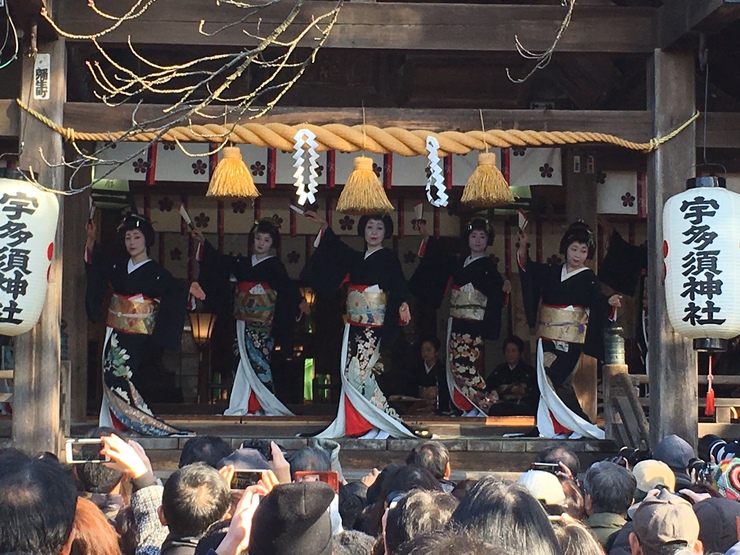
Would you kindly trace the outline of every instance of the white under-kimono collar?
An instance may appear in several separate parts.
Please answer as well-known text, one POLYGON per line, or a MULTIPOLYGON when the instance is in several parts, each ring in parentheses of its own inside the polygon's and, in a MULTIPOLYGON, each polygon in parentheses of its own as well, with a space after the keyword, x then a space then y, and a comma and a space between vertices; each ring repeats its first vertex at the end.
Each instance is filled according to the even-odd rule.
POLYGON ((257 260, 256 255, 253 254, 251 257, 251 263, 252 267, 253 267, 271 258, 275 257, 275 255, 268 255, 262 258, 258 259, 257 260))
POLYGON ((366 250, 364 254, 364 259, 366 259, 372 255, 382 250, 383 248, 383 246, 372 251, 368 251, 366 250))
POLYGON ((129 258, 127 266, 127 270, 128 274, 130 274, 145 264, 151 261, 151 259, 147 258, 147 259, 135 264, 131 258, 129 258))
POLYGON ((571 272, 567 272, 567 265, 563 263, 561 271, 561 282, 562 282, 588 269, 589 268, 585 266, 571 272))
POLYGON ((484 253, 473 256, 472 254, 467 257, 464 262, 464 267, 466 267, 473 262, 477 260, 486 256, 485 253, 484 253))

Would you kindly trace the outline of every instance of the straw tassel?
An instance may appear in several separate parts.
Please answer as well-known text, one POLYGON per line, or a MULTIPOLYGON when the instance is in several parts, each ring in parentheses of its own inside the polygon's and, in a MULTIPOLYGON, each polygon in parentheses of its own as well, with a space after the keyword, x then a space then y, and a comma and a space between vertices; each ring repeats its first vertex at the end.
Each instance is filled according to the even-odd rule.
POLYGON ((704 412, 705 416, 710 416, 714 415, 715 411, 715 393, 713 389, 713 376, 712 361, 712 357, 713 356, 709 355, 709 360, 708 375, 707 379, 708 383, 708 390, 706 396, 706 403, 704 412))
POLYGON ((509 188, 509 186, 501 172, 497 167, 495 153, 479 153, 478 165, 468 181, 463 191, 461 203, 477 207, 492 207, 503 206, 513 203, 515 199, 509 188))
POLYGON ((387 213, 391 213, 394 209, 388 198, 382 185, 373 169, 373 161, 370 157, 360 156, 354 159, 354 169, 348 178, 341 193, 336 206, 337 211, 354 215, 387 213))
POLYGON ((206 196, 213 197, 240 198, 252 199, 257 198, 260 194, 254 183, 251 173, 244 162, 239 148, 231 146, 223 148, 223 157, 214 170, 211 178, 206 196))

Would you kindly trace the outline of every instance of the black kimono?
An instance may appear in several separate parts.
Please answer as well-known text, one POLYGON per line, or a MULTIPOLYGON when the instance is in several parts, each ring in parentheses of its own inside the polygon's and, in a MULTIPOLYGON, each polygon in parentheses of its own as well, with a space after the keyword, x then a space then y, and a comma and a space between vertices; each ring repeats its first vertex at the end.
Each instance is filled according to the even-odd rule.
POLYGON ((521 360, 512 368, 505 362, 496 366, 486 380, 486 387, 488 391, 496 391, 500 401, 492 406, 488 415, 495 416, 526 415, 535 415, 539 398, 536 373, 532 366, 521 360))
POLYGON ((264 414, 270 416, 292 414, 275 395, 270 360, 276 339, 287 344, 291 336, 299 306, 303 299, 295 284, 291 281, 283 264, 276 256, 270 256, 257 261, 254 257, 221 255, 207 240, 202 247, 199 281, 206 295, 206 301, 218 314, 233 310, 236 321, 236 343, 239 359, 228 408, 224 415, 264 414), (236 279, 236 288, 232 291, 231 276, 236 279))
POLYGON ((451 282, 451 306, 447 337, 447 385, 452 401, 459 409, 484 416, 497 400, 497 393, 487 391, 483 376, 484 352, 484 339, 496 339, 500 332, 501 312, 504 300, 503 281, 492 258, 483 255, 471 260, 443 254, 435 238, 430 238, 427 242, 422 261, 413 276, 410 284, 413 292, 438 308, 441 304, 446 284, 451 282))
POLYGON ((577 435, 604 438, 603 431, 592 424, 581 408, 571 382, 574 371, 582 353, 603 361, 604 350, 603 331, 609 308, 607 297, 602 293, 600 283, 592 270, 585 268, 566 274, 564 265, 553 266, 534 262, 527 258, 520 274, 522 283, 525 310, 530 327, 536 327, 539 338, 537 364, 538 383, 541 395, 537 419, 540 434, 550 437, 571 432, 577 435), (541 298, 541 304, 538 316, 538 305, 541 298))
POLYGON ((107 315, 108 324, 103 352, 103 399, 100 416, 100 425, 128 429, 145 436, 166 436, 183 432, 154 417, 133 383, 137 371, 146 357, 155 349, 162 348, 175 349, 179 348, 186 309, 188 290, 186 285, 173 277, 169 272, 150 259, 129 272, 130 260, 109 264, 97 244, 86 263, 87 285, 85 302, 88 318, 93 321, 101 321, 103 305, 109 285, 114 289, 107 315))
POLYGON ((349 276, 349 289, 347 299, 347 317, 342 348, 341 369, 342 390, 337 419, 317 437, 415 437, 400 420, 396 412, 389 405, 375 378, 375 373, 382 373, 382 364, 378 361, 382 344, 390 344, 399 330, 398 314, 401 304, 408 299, 407 285, 398 259, 390 249, 381 248, 368 255, 348 247, 330 228, 324 232, 319 246, 303 270, 301 277, 315 292, 317 296, 330 296, 343 284, 345 277, 349 276))

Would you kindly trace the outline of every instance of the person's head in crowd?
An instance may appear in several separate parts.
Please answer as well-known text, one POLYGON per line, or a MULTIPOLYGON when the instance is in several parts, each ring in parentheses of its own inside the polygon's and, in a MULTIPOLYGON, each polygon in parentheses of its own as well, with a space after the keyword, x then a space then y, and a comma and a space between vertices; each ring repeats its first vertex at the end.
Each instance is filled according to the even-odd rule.
POLYGON ((532 555, 559 555, 559 547, 544 507, 521 484, 505 483, 494 477, 487 476, 480 479, 470 492, 460 503, 451 520, 451 525, 476 532, 482 540, 492 543, 509 553, 532 555))
POLYGON ((414 447, 406 459, 406 463, 415 465, 430 471, 437 480, 445 480, 449 479, 451 472, 449 453, 445 445, 437 441, 427 441, 416 447, 414 447))
POLYGON ((503 343, 502 350, 506 363, 513 367, 520 363, 524 350, 524 343, 522 339, 514 334, 506 338, 503 343))
POLYGON ((593 464, 586 473, 584 481, 585 504, 586 512, 590 515, 600 513, 610 513, 625 516, 634 499, 636 484, 635 477, 626 469, 610 461, 600 461, 593 464))
POLYGON ((380 498, 368 510, 368 520, 363 531, 374 536, 379 535, 382 530, 382 525, 381 521, 383 514, 388 507, 388 503, 390 499, 413 489, 418 489, 432 491, 443 491, 439 481, 426 469, 413 465, 404 465, 393 472, 383 481, 380 491, 380 498))
POLYGON ((423 534, 401 545, 397 551, 397 555, 448 555, 452 554, 463 555, 514 555, 511 551, 500 547, 481 538, 473 531, 448 528, 443 530, 423 534))
POLYGON ((180 537, 200 537, 213 523, 222 519, 231 507, 231 499, 229 487, 221 475, 213 468, 203 463, 195 463, 184 467, 174 472, 166 482, 163 490, 160 517, 162 524, 168 526, 171 534, 180 537))
POLYGON ((451 492, 451 495, 459 501, 463 499, 470 491, 477 482, 477 480, 471 479, 466 479, 457 483, 451 492))
POLYGON ((334 491, 329 485, 322 482, 301 482, 278 485, 261 501, 254 515, 249 544, 249 555, 332 555, 332 527, 328 509, 334 497, 334 491))
POLYGON ((353 530, 356 522, 364 507, 363 499, 352 490, 354 489, 340 484, 338 498, 339 496, 339 512, 342 522, 342 527, 346 530, 353 530))
POLYGON ((333 536, 333 550, 334 555, 370 555, 376 540, 371 536, 355 530, 345 530, 333 536))
POLYGON ((452 514, 458 505, 458 501, 449 494, 442 492, 434 492, 419 490, 413 490, 402 497, 393 507, 389 507, 385 523, 385 555, 395 555, 400 545, 423 533, 442 529, 447 525, 452 514))
POLYGON ((392 463, 385 467, 376 478, 373 484, 368 487, 366 497, 368 505, 374 505, 379 499, 383 499, 381 496, 381 490, 386 479, 387 479, 406 465, 396 463, 392 463))
POLYGON ((521 475, 518 480, 519 484, 526 488, 529 493, 543 505, 549 515, 561 515, 564 511, 566 500, 565 494, 561 484, 557 477, 553 473, 539 470, 529 470, 521 475))
POLYGON ((76 510, 73 528, 74 532, 74 538, 71 549, 71 555, 121 555, 117 534, 103 513, 92 501, 79 497, 76 504, 76 510))
POLYGON ((219 462, 230 455, 233 451, 230 445, 224 440, 215 436, 197 436, 187 440, 181 452, 178 468, 182 468, 187 465, 199 462, 202 462, 214 468, 218 468, 219 462))
POLYGON ((576 478, 580 471, 580 461, 575 453, 564 447, 556 446, 558 447, 550 447, 545 449, 540 452, 535 462, 560 463, 562 462, 570 471, 573 477, 576 478))
POLYGON ((695 453, 691 445, 682 438, 674 434, 664 437, 652 450, 653 458, 663 462, 669 466, 674 472, 676 480, 676 490, 691 483, 687 468, 690 460, 695 457, 695 453))
POLYGON ((737 523, 740 518, 740 503, 722 498, 711 498, 694 504, 693 508, 700 525, 699 537, 706 553, 726 553, 738 540, 737 523))
POLYGON ((215 551, 219 546, 227 534, 231 521, 230 519, 225 519, 212 524, 201 537, 198 541, 194 554, 195 555, 207 555, 211 550, 215 551))
MULTIPOLYGON (((120 493, 120 488, 125 476, 124 473, 103 464, 95 463, 84 463, 75 465, 76 475, 84 492, 92 494, 116 494, 120 493)), ((108 427, 97 427, 88 431, 84 436, 88 438, 92 438, 115 434, 122 437, 119 431, 108 427)))
POLYGON ((598 541, 587 527, 581 523, 575 522, 555 521, 554 526, 555 535, 562 551, 562 555, 604 555, 604 551, 598 541))
POLYGON ((235 470, 266 470, 271 468, 269 461, 256 449, 243 447, 235 450, 227 456, 222 458, 217 464, 216 468, 221 468, 229 465, 234 467, 235 470))
POLYGON ((687 552, 699 555, 703 553, 702 543, 699 539, 699 522, 690 503, 666 489, 660 489, 656 495, 648 495, 640 504, 633 516, 634 531, 630 533, 629 539, 632 555, 670 555, 677 552, 687 552))
POLYGON ((25 553, 37 555, 68 555, 74 537, 72 532, 76 506, 77 494, 73 478, 60 463, 47 459, 32 458, 15 449, 0 450, 0 553, 25 553))
POLYGON ((669 489, 675 492, 675 474, 668 465, 661 461, 653 459, 638 462, 631 471, 636 481, 636 488, 635 499, 640 502, 647 494, 651 490, 661 486, 669 489))
POLYGON ((137 528, 133 509, 129 504, 120 510, 114 519, 114 528, 118 536, 118 544, 122 555, 135 555, 137 547, 137 528))
POLYGON ((430 367, 437 361, 439 352, 441 345, 439 338, 435 336, 425 336, 420 343, 420 352, 422 360, 430 367))
POLYGON ((556 475, 561 484, 565 496, 564 511, 575 520, 580 521, 584 520, 587 516, 585 508, 585 500, 581 489, 575 481, 569 477, 560 473, 556 475))
POLYGON ((323 472, 332 470, 331 465, 331 461, 326 451, 320 448, 312 447, 305 447, 292 453, 287 459, 290 465, 291 477, 295 481, 295 472, 300 471, 310 471, 323 472))

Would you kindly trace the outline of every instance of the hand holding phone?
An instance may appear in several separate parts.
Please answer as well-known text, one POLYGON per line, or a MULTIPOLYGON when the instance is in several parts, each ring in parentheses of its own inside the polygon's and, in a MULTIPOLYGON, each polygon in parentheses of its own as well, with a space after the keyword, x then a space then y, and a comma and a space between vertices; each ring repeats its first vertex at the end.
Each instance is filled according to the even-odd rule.
POLYGON ((104 444, 100 438, 81 438, 79 439, 68 439, 65 444, 65 450, 66 460, 68 464, 101 463, 110 461, 110 458, 101 453, 104 444))
POLYGON ((530 466, 530 470, 537 470, 542 471, 549 472, 553 474, 557 474, 560 470, 560 466, 558 463, 540 462, 533 462, 530 466))
POLYGON ((251 486, 256 485, 262 480, 263 476, 264 470, 234 470, 230 485, 230 489, 235 490, 244 490, 251 486))

